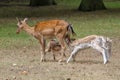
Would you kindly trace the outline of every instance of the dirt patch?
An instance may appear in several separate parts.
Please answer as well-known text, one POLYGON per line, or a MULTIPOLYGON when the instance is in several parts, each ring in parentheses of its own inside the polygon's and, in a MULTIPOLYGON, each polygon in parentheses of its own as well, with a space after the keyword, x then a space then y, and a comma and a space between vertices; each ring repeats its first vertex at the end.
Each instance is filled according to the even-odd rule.
MULTIPOLYGON (((52 54, 49 54, 49 53, 46 55, 47 61, 42 63, 40 63, 40 57, 39 48, 33 48, 35 47, 27 48, 21 48, 17 49, 17 48, 9 50, 0 50, 0 80, 119 80, 120 78, 120 63, 119 65, 120 60, 119 55, 120 57, 120 52, 119 48, 120 44, 119 42, 120 40, 118 37, 117 39, 113 39, 112 45, 113 43, 112 50, 112 55, 108 63, 104 65, 103 62, 102 55, 98 52, 92 49, 88 49, 80 52, 78 54, 76 57, 76 62, 72 62, 72 60, 70 63, 66 64, 65 60, 68 58, 69 54, 67 54, 67 58, 61 63, 63 64, 58 64, 58 62, 57 61, 53 61, 52 54)), ((59 57, 59 56, 60 55, 56 56, 59 57)))

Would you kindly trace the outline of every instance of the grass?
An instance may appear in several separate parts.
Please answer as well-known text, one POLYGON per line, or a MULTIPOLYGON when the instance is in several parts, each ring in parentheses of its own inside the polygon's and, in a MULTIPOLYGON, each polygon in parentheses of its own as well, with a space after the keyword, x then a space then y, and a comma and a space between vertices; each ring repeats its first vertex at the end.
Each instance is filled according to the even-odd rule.
MULTIPOLYGON (((93 34, 95 34, 107 36, 112 38, 115 37, 119 37, 120 33, 119 27, 120 25, 119 21, 120 13, 119 9, 108 9, 108 10, 89 12, 82 12, 75 10, 79 5, 79 3, 81 3, 76 0, 74 2, 74 3, 70 0, 68 4, 66 0, 62 1, 57 1, 60 3, 56 6, 52 6, 38 7, 18 6, 2 6, 0 9, 0 44, 1 48, 8 48, 20 45, 21 47, 29 44, 31 41, 32 39, 32 42, 36 42, 35 44, 37 43, 34 38, 28 35, 24 32, 20 32, 22 33, 18 35, 15 33, 17 28, 16 23, 17 25, 16 17, 20 17, 22 18, 27 17, 29 18, 28 23, 31 26, 35 24, 37 23, 35 22, 42 21, 52 19, 63 19, 67 21, 72 24, 73 24, 74 28, 74 29, 77 34, 76 38, 78 38, 93 34)), ((116 5, 117 8, 120 7, 119 5, 117 5, 115 4, 117 4, 120 3, 119 1, 116 2, 105 2, 105 5, 109 8, 115 8, 115 7, 112 6, 116 5)), ((34 44, 32 44, 28 46, 32 46, 34 44)))
POLYGON ((120 8, 120 1, 112 1, 110 2, 105 2, 106 7, 111 8, 115 8, 113 9, 117 8, 120 8))

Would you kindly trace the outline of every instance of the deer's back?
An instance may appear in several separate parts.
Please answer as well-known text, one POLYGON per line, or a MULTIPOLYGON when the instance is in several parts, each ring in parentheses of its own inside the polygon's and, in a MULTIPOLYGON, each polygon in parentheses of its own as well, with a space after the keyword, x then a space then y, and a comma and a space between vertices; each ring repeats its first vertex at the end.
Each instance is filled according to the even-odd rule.
POLYGON ((64 28, 68 26, 68 23, 66 21, 62 20, 50 20, 48 21, 40 22, 35 25, 35 31, 41 31, 47 29, 53 29, 60 28, 58 27, 64 28))

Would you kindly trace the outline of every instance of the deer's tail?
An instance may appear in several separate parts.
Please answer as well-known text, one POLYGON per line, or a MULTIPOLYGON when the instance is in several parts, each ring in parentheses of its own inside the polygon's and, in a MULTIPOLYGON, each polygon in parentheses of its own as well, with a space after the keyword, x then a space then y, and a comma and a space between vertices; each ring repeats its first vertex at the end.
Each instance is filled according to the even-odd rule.
POLYGON ((72 25, 70 23, 67 27, 67 31, 69 31, 73 36, 76 35, 75 31, 73 29, 72 25))
POLYGON ((70 46, 68 45, 72 42, 71 38, 71 35, 76 36, 76 34, 74 30, 73 29, 72 25, 70 23, 67 27, 67 33, 65 37, 65 41, 68 46, 70 46))

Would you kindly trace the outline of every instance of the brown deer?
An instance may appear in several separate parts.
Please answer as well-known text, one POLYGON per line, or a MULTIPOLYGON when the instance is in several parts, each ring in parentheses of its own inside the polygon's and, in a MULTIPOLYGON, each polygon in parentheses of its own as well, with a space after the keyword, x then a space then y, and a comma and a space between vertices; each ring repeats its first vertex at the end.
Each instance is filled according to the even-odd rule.
POLYGON ((23 20, 21 20, 17 18, 18 23, 17 24, 18 28, 16 33, 20 33, 21 30, 23 30, 29 34, 33 36, 38 40, 39 40, 39 44, 40 42, 42 52, 41 53, 41 62, 44 61, 45 61, 45 57, 46 53, 45 51, 46 45, 46 40, 51 39, 52 39, 56 38, 61 46, 61 57, 59 61, 60 62, 61 62, 65 54, 65 50, 67 46, 65 45, 68 44, 70 41, 70 35, 72 34, 74 35, 75 33, 71 25, 67 22, 63 20, 51 20, 47 21, 39 22, 33 27, 31 27, 27 24, 26 20, 27 22, 27 18, 26 18, 23 20), (67 38, 67 42, 66 40, 67 38))

